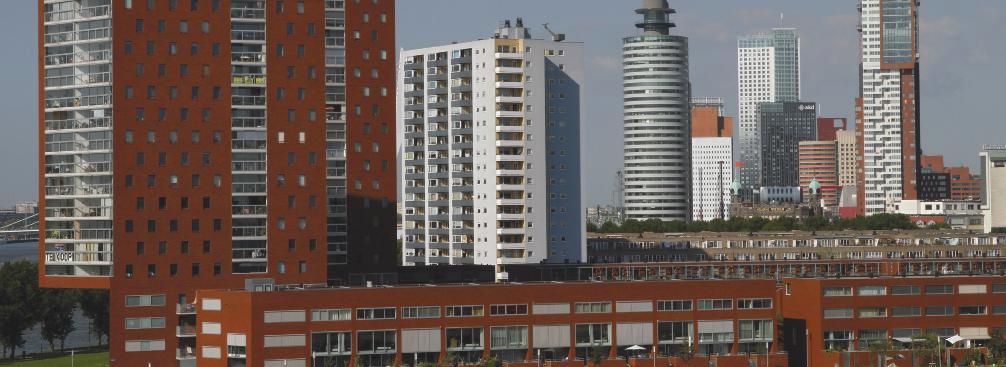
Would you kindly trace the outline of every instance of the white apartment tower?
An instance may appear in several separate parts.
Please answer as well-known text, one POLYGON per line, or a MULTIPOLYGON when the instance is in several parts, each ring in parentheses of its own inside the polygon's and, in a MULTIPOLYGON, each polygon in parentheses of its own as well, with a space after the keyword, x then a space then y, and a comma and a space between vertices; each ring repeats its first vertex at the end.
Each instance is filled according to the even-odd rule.
POLYGON ((778 28, 769 33, 746 36, 738 39, 737 66, 738 80, 739 160, 742 164, 739 170, 740 182, 746 188, 757 188, 761 186, 761 153, 760 130, 758 118, 758 104, 770 102, 795 102, 800 100, 800 40, 796 30, 788 28, 778 28))
POLYGON ((884 212, 889 205, 899 201, 917 199, 917 176, 920 170, 921 153, 919 127, 919 110, 918 15, 919 2, 915 0, 860 0, 861 66, 860 95, 857 101, 857 129, 861 137, 862 174, 858 179, 860 210, 867 215, 884 212))
POLYGON ((729 219, 729 213, 731 200, 730 185, 733 180, 733 168, 731 163, 733 148, 731 137, 697 137, 692 139, 692 171, 693 181, 692 196, 693 205, 692 220, 709 221, 715 219, 729 219))
POLYGON ((627 219, 645 220, 650 219, 689 221, 691 216, 691 172, 690 93, 687 37, 668 34, 673 26, 668 17, 674 10, 669 8, 666 0, 644 0, 642 8, 635 11, 644 18, 636 25, 644 34, 623 38, 624 188, 623 205, 627 219))
POLYGON ((413 50, 402 51, 400 61, 399 116, 402 150, 402 185, 404 245, 402 255, 404 265, 461 264, 494 265, 586 261, 585 223, 582 206, 580 174, 580 97, 584 80, 582 42, 566 42, 563 34, 554 34, 550 40, 533 39, 519 17, 513 25, 506 20, 489 39, 413 50))

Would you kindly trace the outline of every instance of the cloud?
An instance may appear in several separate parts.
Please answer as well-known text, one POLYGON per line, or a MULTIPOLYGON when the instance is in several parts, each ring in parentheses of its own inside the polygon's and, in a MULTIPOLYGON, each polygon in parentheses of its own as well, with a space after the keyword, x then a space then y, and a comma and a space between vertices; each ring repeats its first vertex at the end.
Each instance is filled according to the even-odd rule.
POLYGON ((621 71, 622 63, 621 58, 613 56, 594 56, 589 59, 589 64, 594 67, 603 71, 621 71))
POLYGON ((732 40, 732 32, 725 24, 717 22, 709 22, 705 23, 702 23, 691 32, 692 38, 709 39, 720 43, 732 40))

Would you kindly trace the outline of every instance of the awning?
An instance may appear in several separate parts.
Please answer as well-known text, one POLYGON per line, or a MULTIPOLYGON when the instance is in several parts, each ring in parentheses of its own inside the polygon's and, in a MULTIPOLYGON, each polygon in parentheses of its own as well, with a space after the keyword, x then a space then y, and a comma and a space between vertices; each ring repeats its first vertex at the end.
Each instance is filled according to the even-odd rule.
POLYGON ((571 337, 569 325, 533 325, 533 348, 566 348, 570 347, 570 339, 571 337))
POLYGON ((904 337, 896 337, 891 339, 893 339, 893 340, 904 343, 910 343, 914 340, 912 338, 904 337))
POLYGON ((409 353, 440 352, 440 329, 433 328, 431 329, 408 329, 402 330, 402 353, 409 353))
POLYGON ((634 345, 653 345, 653 323, 618 323, 616 326, 616 338, 619 346, 634 345))
POLYGON ((955 344, 960 341, 965 340, 965 338, 963 338, 959 335, 956 335, 949 337, 945 340, 951 344, 955 344))
POLYGON ((992 339, 988 333, 988 327, 960 327, 960 336, 965 339, 972 340, 985 340, 992 339))

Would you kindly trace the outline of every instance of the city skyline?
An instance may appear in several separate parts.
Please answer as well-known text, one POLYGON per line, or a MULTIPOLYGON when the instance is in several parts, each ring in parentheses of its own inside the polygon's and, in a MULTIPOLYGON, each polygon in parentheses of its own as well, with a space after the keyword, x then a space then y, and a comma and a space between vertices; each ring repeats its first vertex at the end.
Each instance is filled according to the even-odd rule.
MULTIPOLYGON (((673 19, 678 26, 674 32, 691 38, 693 96, 725 98, 727 116, 737 115, 735 70, 737 36, 764 31, 779 26, 798 28, 804 41, 802 98, 820 102, 823 115, 853 118, 858 56, 855 2, 812 4, 780 0, 767 5, 725 0, 704 3, 670 2, 679 12, 673 19), (786 13, 781 23, 779 11, 786 13)), ((975 155, 980 143, 994 143, 994 137, 1006 134, 1006 127, 996 123, 995 111, 983 107, 995 103, 994 87, 1003 83, 1004 75, 993 72, 996 60, 1002 59, 1006 50, 994 47, 994 36, 1005 31, 1002 20, 1006 4, 987 1, 964 5, 953 3, 927 3, 921 8, 922 90, 923 107, 922 144, 927 155, 944 154, 949 165, 966 164, 976 171, 975 155)), ((590 13, 611 14, 605 17, 565 16, 568 0, 538 4, 528 1, 514 1, 504 5, 490 2, 451 3, 454 11, 475 14, 447 27, 424 27, 428 32, 399 32, 398 48, 415 48, 474 37, 488 37, 484 25, 505 16, 524 15, 535 38, 546 34, 539 24, 548 22, 553 30, 571 35, 572 40, 585 41, 587 80, 584 143, 594 148, 585 152, 584 160, 593 163, 584 169, 585 205, 609 203, 613 172, 621 167, 621 143, 609 138, 620 131, 621 109, 618 102, 621 92, 620 37, 633 33, 634 3, 591 2, 590 13), (531 9, 533 4, 535 11, 512 14, 515 9, 531 9)), ((8 68, 0 74, 0 82, 9 86, 0 105, 7 112, 4 124, 9 132, 0 137, 0 164, 9 172, 19 172, 4 179, 5 190, 0 195, 0 207, 35 198, 34 165, 23 158, 37 149, 35 140, 18 137, 33 133, 36 110, 17 108, 34 103, 35 47, 23 34, 35 10, 28 2, 17 2, 5 16, 3 39, 24 52, 12 54, 8 68)), ((398 2, 403 13, 418 15, 400 20, 400 28, 406 31, 432 13, 438 3, 398 2)))

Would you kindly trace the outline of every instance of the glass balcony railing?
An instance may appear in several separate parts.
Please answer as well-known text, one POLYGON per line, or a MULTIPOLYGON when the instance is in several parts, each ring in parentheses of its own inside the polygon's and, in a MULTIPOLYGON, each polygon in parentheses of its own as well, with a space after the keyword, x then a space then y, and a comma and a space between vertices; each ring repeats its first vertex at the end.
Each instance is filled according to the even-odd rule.
POLYGON ((59 32, 46 34, 44 36, 44 43, 49 44, 71 42, 105 39, 111 37, 111 28, 99 28, 95 29, 74 31, 59 32))
POLYGON ((53 22, 58 22, 87 19, 101 17, 110 15, 111 11, 110 5, 97 6, 87 7, 69 10, 46 12, 44 15, 44 22, 48 23, 53 22))
POLYGON ((265 9, 249 8, 232 8, 230 12, 230 17, 233 19, 265 19, 265 9))

